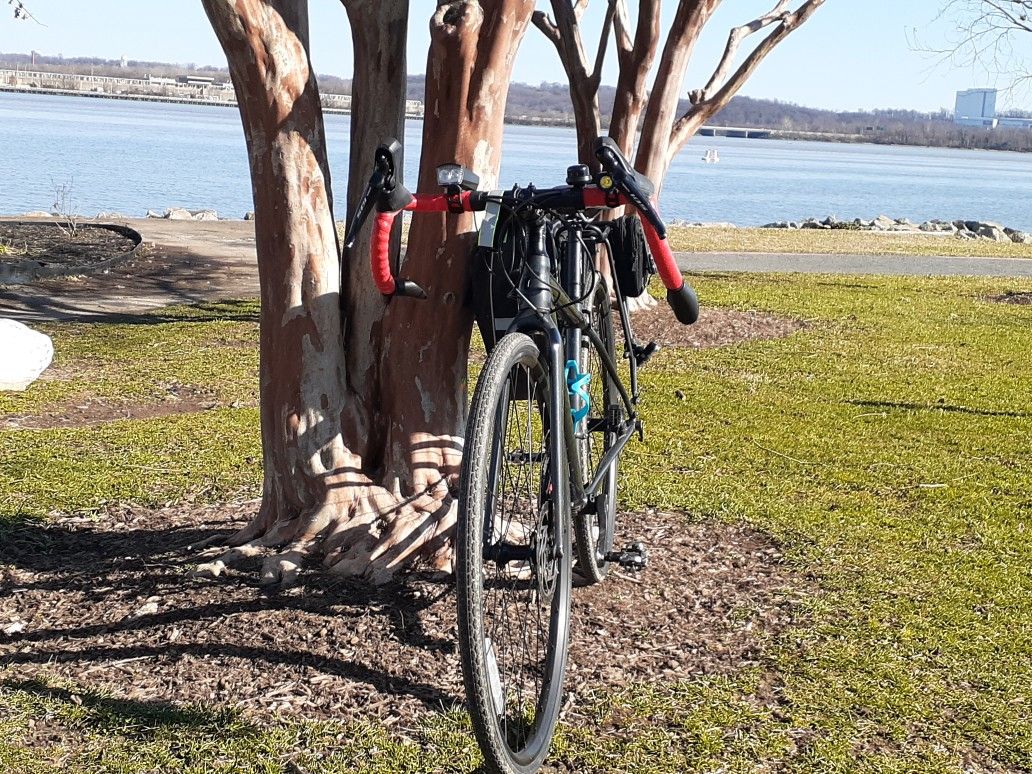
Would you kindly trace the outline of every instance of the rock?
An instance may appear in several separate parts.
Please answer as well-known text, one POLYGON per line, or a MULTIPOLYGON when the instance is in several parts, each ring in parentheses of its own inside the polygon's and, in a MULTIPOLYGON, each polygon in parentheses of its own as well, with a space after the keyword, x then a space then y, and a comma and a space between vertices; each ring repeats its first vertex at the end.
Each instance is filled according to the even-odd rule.
POLYGON ((170 208, 165 211, 164 218, 172 220, 192 220, 193 216, 188 210, 181 208, 170 208))
POLYGON ((799 226, 804 229, 816 229, 821 228, 821 224, 814 218, 809 218, 802 222, 803 223, 799 226))
POLYGON ((0 360, 0 390, 25 390, 51 364, 54 352, 52 340, 47 335, 40 333, 17 321, 9 319, 0 319, 0 342, 3 342, 0 360))
POLYGON ((979 237, 976 233, 965 228, 957 230, 956 236, 963 239, 976 239, 979 237))
POLYGON ((199 210, 197 211, 190 211, 193 220, 198 221, 216 221, 220 219, 216 211, 210 210, 199 210))
POLYGON ((888 230, 896 225, 896 221, 884 215, 880 215, 872 221, 872 228, 875 230, 888 230))
POLYGON ((1020 244, 1032 244, 1032 233, 1018 231, 1016 230, 1010 230, 1013 232, 1008 235, 1012 242, 1020 244))
POLYGON ((250 211, 246 213, 245 212, 244 219, 246 221, 253 221, 255 216, 255 215, 254 211, 250 211))
POLYGON ((128 218, 123 213, 103 211, 97 213, 95 220, 125 220, 128 218))
POLYGON ((981 238, 998 242, 1008 242, 1012 240, 1004 233, 1003 228, 991 223, 981 224, 981 227, 975 233, 981 238))
POLYGON ((165 217, 165 215, 159 212, 154 210, 148 209, 146 216, 148 218, 154 218, 159 219, 165 217))
POLYGON ((29 217, 33 218, 40 217, 50 218, 52 213, 43 211, 31 211, 23 213, 18 217, 29 217))

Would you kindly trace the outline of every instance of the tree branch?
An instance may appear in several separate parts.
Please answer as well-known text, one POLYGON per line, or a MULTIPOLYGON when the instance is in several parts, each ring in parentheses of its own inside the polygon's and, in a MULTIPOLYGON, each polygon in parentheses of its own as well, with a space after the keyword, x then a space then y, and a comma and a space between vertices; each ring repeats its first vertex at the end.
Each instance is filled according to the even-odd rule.
POLYGON ((630 27, 629 16, 626 3, 626 0, 609 0, 610 9, 613 14, 614 30, 614 35, 618 53, 625 53, 630 52, 633 48, 634 42, 630 34, 630 27))
POLYGON ((532 16, 532 22, 553 44, 559 51, 562 55, 562 42, 560 32, 557 26, 544 11, 535 11, 532 16))
MULTIPOLYGON (((673 152, 682 147, 703 122, 711 117, 727 104, 733 96, 737 93, 767 55, 790 34, 810 18, 824 2, 824 0, 805 0, 795 11, 785 14, 779 19, 780 23, 746 58, 735 72, 712 94, 694 93, 697 97, 692 106, 674 125, 671 132, 670 143, 673 152)), ((784 3, 780 1, 772 12, 776 12, 784 3)), ((762 21, 763 17, 752 24, 762 21)))
POLYGON ((750 35, 776 22, 783 22, 789 12, 790 0, 778 0, 776 6, 766 14, 746 24, 732 29, 723 55, 708 83, 702 91, 701 100, 705 99, 726 80, 742 41, 750 35))
POLYGON ((608 37, 613 24, 615 11, 614 4, 611 2, 608 7, 602 30, 600 36, 594 64, 590 77, 591 81, 597 90, 601 78, 601 74, 607 49, 608 37))

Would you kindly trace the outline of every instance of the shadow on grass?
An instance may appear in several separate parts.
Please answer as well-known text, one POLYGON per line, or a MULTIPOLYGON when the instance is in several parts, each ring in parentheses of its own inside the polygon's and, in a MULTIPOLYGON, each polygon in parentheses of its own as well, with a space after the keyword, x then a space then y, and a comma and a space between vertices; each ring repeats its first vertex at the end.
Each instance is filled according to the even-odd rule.
POLYGON ((170 727, 194 730, 223 737, 229 733, 236 737, 257 735, 257 729, 240 724, 238 712, 227 709, 178 706, 167 702, 131 700, 106 697, 95 691, 86 689, 73 690, 54 686, 37 679, 0 681, 0 688, 29 695, 40 701, 80 706, 92 714, 89 725, 115 729, 125 735, 144 737, 157 728, 170 727))
POLYGON ((913 411, 937 411, 951 413, 958 413, 978 416, 1012 418, 1027 418, 1032 417, 1032 413, 1011 411, 999 411, 936 403, 928 404, 922 404, 903 402, 879 401, 850 400, 844 402, 848 404, 866 408, 880 408, 913 411))

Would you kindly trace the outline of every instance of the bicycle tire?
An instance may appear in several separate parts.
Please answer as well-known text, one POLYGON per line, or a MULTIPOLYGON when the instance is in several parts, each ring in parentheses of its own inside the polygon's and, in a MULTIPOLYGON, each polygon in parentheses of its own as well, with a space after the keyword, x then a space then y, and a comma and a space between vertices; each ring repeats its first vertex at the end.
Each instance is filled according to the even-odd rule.
POLYGON ((471 405, 460 485, 456 554, 459 649, 467 701, 474 731, 489 770, 511 774, 536 772, 547 755, 558 718, 567 656, 571 594, 572 554, 568 514, 558 514, 555 502, 562 487, 554 483, 556 467, 548 451, 549 443, 562 443, 562 433, 554 440, 549 427, 549 379, 537 345, 526 334, 512 333, 503 337, 492 351, 479 378, 471 405), (519 556, 527 561, 497 561, 506 545, 509 556, 519 556), (508 471, 509 463, 521 464, 522 470, 508 471), (521 428, 517 436, 510 438, 510 429, 521 428), (525 600, 524 612, 517 607, 521 598, 525 600))
MULTIPOLYGON (((609 564, 604 558, 613 548, 615 526, 617 475, 617 460, 613 459, 596 495, 583 510, 574 516, 575 538, 577 562, 574 570, 589 585, 602 581, 608 572, 609 564)), ((589 391, 591 405, 586 424, 594 429, 580 435, 578 441, 585 486, 589 484, 602 457, 616 443, 617 433, 609 424, 611 411, 620 409, 620 398, 615 382, 603 366, 595 348, 586 341, 582 347, 582 371, 590 374, 589 391)), ((611 359, 615 362, 615 341, 611 305, 605 283, 600 282, 593 297, 591 312, 591 326, 604 344, 611 359)))

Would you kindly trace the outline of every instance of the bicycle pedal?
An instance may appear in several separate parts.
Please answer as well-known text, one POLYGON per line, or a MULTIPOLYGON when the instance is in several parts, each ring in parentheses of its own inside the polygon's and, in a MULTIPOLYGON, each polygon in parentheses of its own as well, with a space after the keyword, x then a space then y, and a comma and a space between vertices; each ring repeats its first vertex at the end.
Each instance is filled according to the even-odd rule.
POLYGON ((648 361, 660 348, 657 342, 653 341, 645 345, 641 345, 636 343, 633 346, 633 352, 636 363, 639 368, 645 365, 648 361))
POLYGON ((606 554, 605 561, 617 564, 622 568, 634 572, 639 572, 647 568, 648 560, 648 553, 643 544, 638 541, 627 546, 621 551, 612 551, 606 554))

